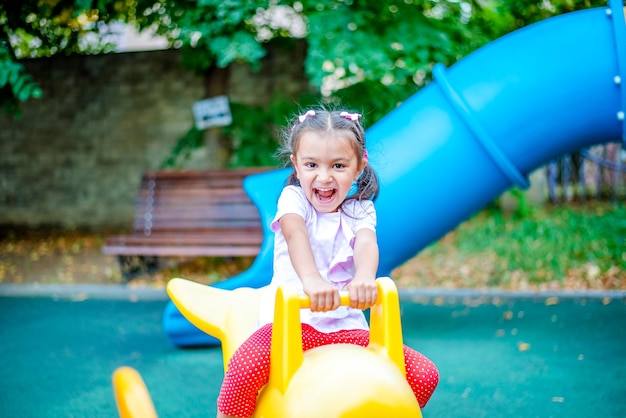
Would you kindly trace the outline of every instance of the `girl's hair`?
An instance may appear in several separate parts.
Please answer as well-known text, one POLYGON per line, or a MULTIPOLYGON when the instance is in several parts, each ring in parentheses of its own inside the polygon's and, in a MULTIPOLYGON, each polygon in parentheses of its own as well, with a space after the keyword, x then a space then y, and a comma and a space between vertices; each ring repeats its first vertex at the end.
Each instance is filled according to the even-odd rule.
MULTIPOLYGON (((278 153, 290 163, 289 156, 297 152, 300 139, 305 132, 312 131, 331 134, 343 134, 350 139, 357 158, 359 166, 363 160, 368 158, 364 128, 359 121, 361 115, 341 110, 310 109, 296 118, 294 124, 288 129, 284 130, 282 148, 278 153)), ((378 197, 379 191, 378 178, 373 168, 368 163, 356 181, 356 191, 348 195, 346 199, 369 200, 374 200, 378 197)), ((286 181, 288 185, 300 185, 295 168, 286 181)))

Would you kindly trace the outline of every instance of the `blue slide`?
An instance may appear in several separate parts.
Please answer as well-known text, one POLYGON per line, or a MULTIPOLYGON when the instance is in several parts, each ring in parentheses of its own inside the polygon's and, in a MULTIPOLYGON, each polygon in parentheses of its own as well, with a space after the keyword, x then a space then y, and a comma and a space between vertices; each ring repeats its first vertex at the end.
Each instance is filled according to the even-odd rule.
MULTIPOLYGON (((626 33, 622 0, 610 0, 609 7, 590 9, 553 17, 511 33, 475 51, 448 69, 439 63, 433 70, 435 80, 367 130, 369 159, 380 177, 381 193, 377 202, 379 247, 381 252, 379 275, 383 277, 480 210, 512 186, 526 188, 529 184, 527 176, 553 158, 595 144, 623 140, 626 97, 622 83, 626 83, 626 33)), ((251 176, 245 180, 244 187, 258 208, 266 229, 260 253, 250 269, 215 286, 226 289, 241 287, 260 287, 269 283, 272 273, 272 257, 273 235, 267 226, 274 213, 276 200, 289 171, 282 169, 251 176)), ((198 330, 186 320, 170 302, 165 311, 164 328, 175 346, 186 347, 216 345, 218 341, 198 330)))

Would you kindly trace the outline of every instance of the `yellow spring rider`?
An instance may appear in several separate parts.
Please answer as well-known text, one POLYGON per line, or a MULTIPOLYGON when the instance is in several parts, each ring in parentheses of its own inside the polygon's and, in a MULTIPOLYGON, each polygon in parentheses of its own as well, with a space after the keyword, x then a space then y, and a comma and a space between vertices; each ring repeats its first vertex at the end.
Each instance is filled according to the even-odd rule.
MULTIPOLYGON (((398 294, 394 282, 387 277, 377 279, 378 298, 370 313, 370 344, 366 347, 346 344, 326 345, 302 352, 300 310, 309 306, 309 298, 298 294, 293 287, 281 287, 277 291, 271 353, 270 382, 260 391, 254 418, 320 418, 339 418, 422 417, 418 403, 406 380, 398 294)), ((259 302, 263 289, 240 288, 233 290, 223 290, 182 279, 173 279, 168 283, 167 290, 175 305, 188 320, 200 329, 221 340, 225 370, 234 351, 255 329, 259 302)), ((115 371, 113 378, 116 399, 121 417, 156 417, 156 412, 142 379, 133 368, 122 367, 115 371)), ((347 292, 341 292, 341 305, 350 305, 347 292)))

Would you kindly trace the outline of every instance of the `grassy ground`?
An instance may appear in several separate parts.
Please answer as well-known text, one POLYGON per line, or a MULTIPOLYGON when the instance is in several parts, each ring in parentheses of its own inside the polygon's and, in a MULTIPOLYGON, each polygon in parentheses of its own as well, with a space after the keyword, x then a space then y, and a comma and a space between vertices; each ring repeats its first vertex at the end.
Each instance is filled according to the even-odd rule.
MULTIPOLYGON (((626 289, 626 208, 622 205, 595 202, 587 205, 560 207, 548 206, 534 210, 522 217, 497 210, 484 210, 395 270, 393 276, 401 287, 498 288, 510 290, 583 289, 607 290, 626 289)), ((101 247, 106 236, 118 231, 104 231, 94 232, 47 230, 18 230, 0 228, 0 283, 123 283, 116 259, 101 253, 101 247)), ((202 258, 193 260, 171 259, 165 260, 165 268, 153 276, 140 276, 131 283, 161 285, 173 277, 183 277, 205 283, 222 280, 248 268, 252 261, 251 257, 227 260, 202 258)))
POLYGON ((550 206, 532 210, 523 217, 513 214, 505 214, 498 210, 486 210, 477 215, 397 269, 395 274, 401 286, 464 288, 497 288, 513 290, 586 289, 606 290, 626 289, 626 208, 622 205, 595 202, 587 205, 569 206, 550 206))

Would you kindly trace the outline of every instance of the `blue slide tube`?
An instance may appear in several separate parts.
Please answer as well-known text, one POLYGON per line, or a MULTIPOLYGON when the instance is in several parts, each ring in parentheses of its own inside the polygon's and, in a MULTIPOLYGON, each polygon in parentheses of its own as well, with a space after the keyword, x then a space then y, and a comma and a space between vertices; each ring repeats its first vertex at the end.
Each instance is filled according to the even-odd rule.
MULTIPOLYGON (((367 130, 370 161, 380 177, 381 193, 377 203, 380 261, 379 276, 386 275, 480 210, 512 186, 528 187, 528 174, 553 158, 594 144, 617 141, 624 138, 623 118, 626 101, 622 81, 626 84, 626 33, 622 0, 611 0, 609 7, 584 10, 550 18, 509 34, 475 51, 448 69, 439 63, 433 70, 435 80, 367 130)), ((277 170, 248 177, 243 186, 257 206, 264 222, 267 226, 274 213, 276 200, 289 171, 277 170)), ((260 254, 248 271, 216 285, 221 288, 232 289, 243 286, 258 287, 268 284, 272 274, 272 257, 273 234, 267 228, 260 254)), ((180 347, 216 345, 215 339, 202 333, 185 320, 170 302, 164 318, 165 329, 174 344, 180 347)))

